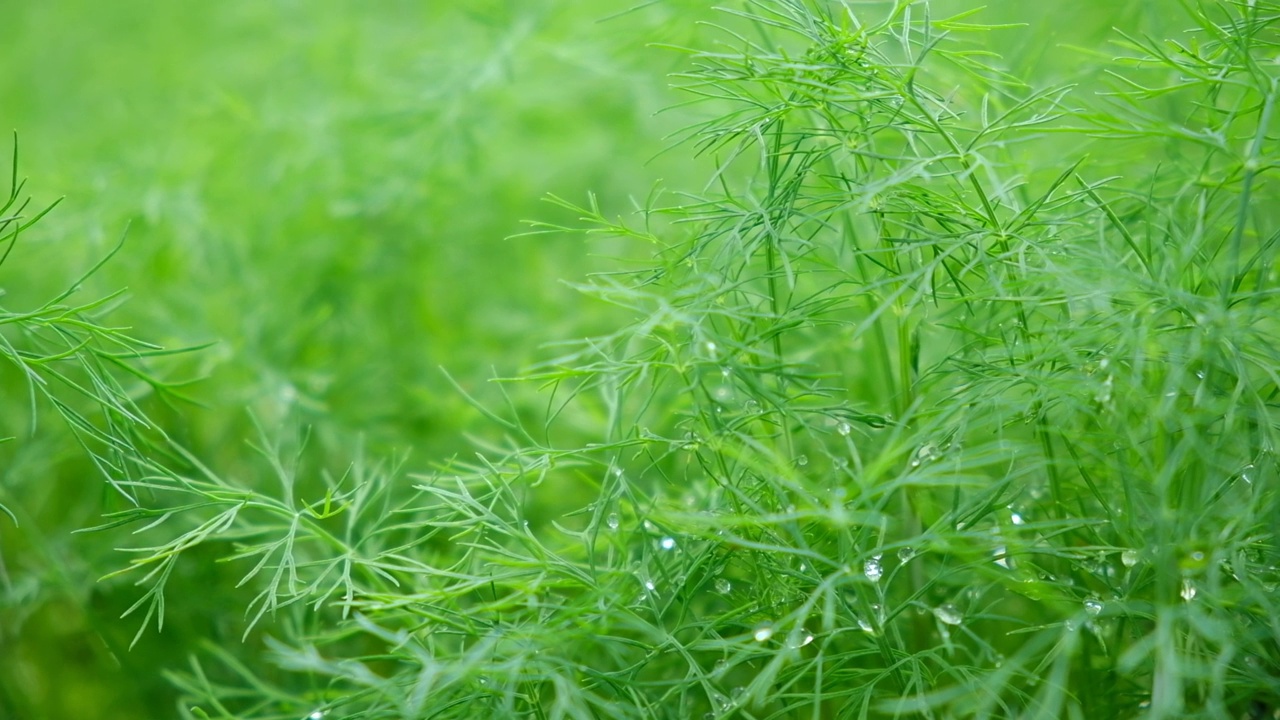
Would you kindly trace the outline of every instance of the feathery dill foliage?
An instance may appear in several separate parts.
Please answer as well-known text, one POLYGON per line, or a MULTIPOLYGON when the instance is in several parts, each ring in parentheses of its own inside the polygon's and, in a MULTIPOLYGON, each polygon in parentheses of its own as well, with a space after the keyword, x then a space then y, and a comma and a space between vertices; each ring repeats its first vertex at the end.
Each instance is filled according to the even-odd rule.
MULTIPOLYGON (((93 464, 116 490, 135 503, 123 480, 137 476, 148 463, 146 457, 159 430, 135 401, 145 393, 176 394, 176 386, 149 373, 141 362, 148 358, 188 351, 167 349, 131 336, 128 328, 108 326, 103 320, 125 292, 121 290, 86 302, 75 300, 84 283, 107 263, 121 247, 117 246, 59 294, 27 309, 13 310, 0 304, 0 359, 26 391, 31 434, 37 429, 41 406, 47 404, 64 420, 71 434, 93 464)), ((8 193, 0 204, 0 271, 28 232, 57 206, 59 201, 33 209, 18 174, 18 141, 14 137, 8 193)), ((18 518, 0 501, 0 511, 17 524, 18 518)), ((0 443, 16 440, 12 437, 2 437, 0 443)), ((7 294, 0 285, 0 298, 7 294)))
POLYGON ((110 521, 152 520, 132 565, 146 591, 137 609, 162 622, 168 573, 196 545, 232 541, 250 598, 245 632, 268 633, 269 663, 217 646, 172 679, 183 688, 187 718, 439 718, 1270 717, 1280 700, 1275 401, 1280 390, 1275 258, 1280 216, 1275 180, 1280 6, 1267 2, 1186 4, 1195 31, 1175 41, 1128 38, 1114 67, 1114 90, 1101 98, 1028 87, 964 40, 969 18, 931 19, 927 3, 868 6, 757 0, 725 15, 720 49, 695 53, 683 82, 716 116, 690 130, 685 146, 719 160, 706 194, 663 208, 653 199, 637 227, 611 220, 595 205, 578 209, 589 233, 647 241, 657 248, 651 265, 590 277, 582 291, 636 312, 633 325, 574 345, 520 379, 543 389, 546 413, 533 418, 513 385, 508 408, 485 408, 502 433, 476 456, 421 475, 362 459, 338 477, 311 468, 298 446, 264 443, 262 454, 279 487, 226 478, 196 464, 117 482, 151 501, 110 521))

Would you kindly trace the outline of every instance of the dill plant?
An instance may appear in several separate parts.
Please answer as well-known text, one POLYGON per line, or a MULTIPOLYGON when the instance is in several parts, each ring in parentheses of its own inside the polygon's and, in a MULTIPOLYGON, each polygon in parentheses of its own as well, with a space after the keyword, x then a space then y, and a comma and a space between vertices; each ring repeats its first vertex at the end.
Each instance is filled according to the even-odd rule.
MULTIPOLYGON (((170 678, 183 690, 186 718, 447 718, 1270 717, 1279 705, 1275 452, 1278 353, 1274 253, 1280 233, 1275 186, 1278 6, 1268 2, 1182 4, 1195 30, 1180 41, 1121 36, 1111 89, 1100 96, 1028 85, 965 36, 982 29, 967 15, 936 19, 925 2, 872 6, 761 0, 724 13, 722 44, 690 53, 692 69, 679 79, 710 116, 690 128, 683 144, 717 163, 704 193, 650 198, 634 222, 556 199, 583 218, 579 231, 654 247, 652 261, 581 281, 582 292, 634 312, 635 321, 613 333, 559 346, 545 363, 499 385, 498 402, 475 401, 497 429, 475 453, 418 473, 361 457, 340 473, 312 466, 301 439, 262 438, 262 467, 277 485, 226 477, 187 456, 120 484, 152 502, 110 516, 109 525, 146 521, 130 568, 145 590, 136 612, 160 624, 168 575, 188 551, 213 544, 240 570, 248 604, 244 637, 268 647, 267 661, 220 643, 170 678), (529 384, 541 391, 544 410, 530 411, 529 384)), ((534 233, 570 230, 537 223, 534 233)))
MULTIPOLYGON (((177 386, 151 373, 142 363, 149 358, 188 351, 167 349, 134 337, 128 328, 107 325, 104 317, 121 298, 123 290, 86 300, 77 300, 85 282, 96 273, 121 249, 119 244, 57 295, 26 309, 14 310, 0 306, 0 357, 13 373, 11 377, 26 391, 28 434, 36 434, 42 406, 51 407, 64 422, 74 439, 103 477, 128 500, 136 502, 121 482, 135 476, 159 430, 138 403, 138 397, 151 392, 177 396, 177 386)), ((0 208, 0 271, 31 230, 58 205, 59 201, 32 209, 32 199, 24 194, 26 181, 18 178, 18 142, 14 138, 9 189, 0 208)), ((0 508, 17 524, 18 518, 1 503, 0 508)))

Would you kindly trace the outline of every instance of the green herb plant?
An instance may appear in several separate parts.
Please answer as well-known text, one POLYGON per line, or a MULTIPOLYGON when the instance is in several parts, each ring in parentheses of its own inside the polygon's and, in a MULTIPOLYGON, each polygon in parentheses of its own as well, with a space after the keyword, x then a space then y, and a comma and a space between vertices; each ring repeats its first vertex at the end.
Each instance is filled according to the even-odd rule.
POLYGON ((553 347, 544 363, 473 398, 496 431, 476 440, 478 453, 419 472, 361 456, 337 473, 313 466, 301 438, 262 432, 261 467, 273 483, 227 477, 187 456, 115 482, 144 503, 108 518, 108 525, 143 523, 128 571, 145 589, 135 613, 160 626, 170 572, 195 547, 216 547, 237 570, 246 600, 245 639, 266 656, 217 643, 173 676, 186 718, 456 718, 1271 717, 1280 704, 1275 402, 1280 389, 1275 257, 1280 221, 1276 183, 1280 7, 1267 1, 1183 3, 1192 32, 1170 40, 1120 34, 1104 92, 1028 86, 969 36, 993 31, 966 14, 936 19, 927 5, 754 0, 723 14, 721 43, 689 54, 691 69, 678 78, 700 116, 679 146, 713 161, 714 173, 701 193, 653 193, 630 218, 552 198, 583 219, 572 227, 535 222, 532 233, 578 232, 651 250, 650 259, 579 281, 585 296, 625 308, 635 321, 611 333, 553 347))
MULTIPOLYGON (((128 480, 137 477, 159 429, 137 402, 140 396, 154 393, 179 398, 178 386, 149 372, 142 363, 151 358, 189 350, 171 350, 133 337, 129 328, 107 325, 104 318, 125 293, 124 289, 84 301, 74 299, 84 292, 84 284, 120 250, 120 243, 61 292, 30 309, 12 310, 0 305, 0 357, 26 390, 31 436, 37 432, 41 405, 51 406, 104 479, 130 502, 138 501, 126 487, 128 480)), ((24 195, 26 181, 18 178, 18 142, 14 139, 9 190, 0 207, 0 272, 26 234, 58 205, 58 201, 31 212, 31 198, 24 195)), ((0 502, 0 508, 15 524, 19 520, 0 502)))

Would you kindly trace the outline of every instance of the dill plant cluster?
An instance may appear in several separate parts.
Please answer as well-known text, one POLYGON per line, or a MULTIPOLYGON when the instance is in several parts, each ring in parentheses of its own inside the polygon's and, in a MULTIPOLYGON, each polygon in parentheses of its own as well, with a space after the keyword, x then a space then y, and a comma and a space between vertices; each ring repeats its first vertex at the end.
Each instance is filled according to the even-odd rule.
POLYGON ((455 389, 491 421, 473 452, 426 467, 361 455, 330 472, 306 452, 307 437, 261 432, 259 479, 236 479, 178 447, 130 452, 130 473, 105 468, 116 486, 139 504, 109 515, 102 528, 136 528, 123 576, 139 584, 138 633, 163 625, 169 577, 193 556, 214 548, 245 592, 244 646, 216 642, 168 677, 184 694, 178 711, 186 718, 454 718, 1273 717, 1280 709, 1280 626, 1275 440, 1280 358, 1274 256, 1280 229, 1276 176, 1280 79, 1280 6, 1265 1, 1182 4, 1187 33, 1170 39, 1120 35, 1104 94, 1030 85, 971 39, 990 30, 969 14, 936 17, 928 3, 860 4, 757 0, 721 14, 716 45, 689 53, 678 83, 692 98, 692 123, 677 148, 715 161, 701 193, 653 192, 633 215, 552 197, 577 223, 533 222, 530 235, 572 233, 647 250, 650 259, 592 275, 574 286, 635 318, 612 332, 552 346, 543 362, 483 393, 460 382, 455 389))

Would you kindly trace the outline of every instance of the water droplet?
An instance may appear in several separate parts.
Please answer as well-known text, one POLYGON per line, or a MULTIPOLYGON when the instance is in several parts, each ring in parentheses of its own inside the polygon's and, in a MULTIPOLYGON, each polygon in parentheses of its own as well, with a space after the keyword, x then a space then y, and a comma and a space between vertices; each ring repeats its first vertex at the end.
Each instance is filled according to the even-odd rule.
POLYGON ((320 710, 316 710, 308 715, 308 720, 321 720, 325 716, 325 712, 320 710))
POLYGON ((803 627, 792 632, 788 638, 787 645, 789 649, 798 649, 808 645, 814 640, 814 636, 803 627))
POLYGON ((846 436, 850 435, 852 429, 850 424, 846 422, 840 422, 837 427, 837 431, 840 436, 846 436))
POLYGON ((1002 545, 994 548, 993 553, 996 564, 1007 569, 1013 569, 1014 564, 1012 559, 1008 556, 1006 547, 1002 545))
POLYGON ((1245 483, 1252 484, 1252 478, 1251 474, 1255 467, 1253 464, 1247 464, 1243 469, 1241 473, 1241 478, 1245 483))
POLYGON ((857 623, 860 629, 865 633, 875 635, 875 628, 867 619, 860 617, 857 618, 857 623))
POLYGON ((1084 607, 1086 612, 1091 616, 1096 616, 1100 614, 1104 607, 1103 601, 1095 597, 1089 597, 1084 602, 1084 607))
POLYGON ((1180 595, 1184 601, 1189 602, 1193 600, 1197 594, 1197 590, 1195 586, 1189 578, 1184 578, 1181 586, 1180 595))
POLYGON ((652 533, 656 533, 657 527, 650 521, 646 519, 643 523, 643 526, 646 532, 652 533))
POLYGON ((771 626, 763 626, 754 631, 753 638, 758 642, 764 642, 770 639, 773 634, 773 630, 771 626))
POLYGON ((954 604, 946 603, 933 609, 934 616, 944 624, 956 626, 963 622, 963 614, 954 604))
POLYGON ((661 539, 659 544, 662 549, 668 551, 673 550, 676 546, 676 542, 674 538, 670 537, 665 537, 661 539))
POLYGON ((873 583, 878 583, 883 575, 883 568, 880 561, 881 555, 876 555, 864 561, 863 572, 864 576, 873 583))
POLYGON ((616 531, 620 525, 620 516, 616 513, 611 513, 607 516, 606 521, 607 526, 612 530, 616 531))
POLYGON ((716 343, 712 341, 707 341, 702 345, 705 351, 710 357, 715 357, 718 348, 716 343))
POLYGON ((649 591, 653 592, 656 588, 655 584, 651 581, 644 581, 644 587, 649 591))
POLYGON ((1076 631, 1079 627, 1079 621, 1074 618, 1069 618, 1064 622, 1065 627, 1068 631, 1072 632, 1076 631))
POLYGON ((713 673, 718 675, 723 673, 728 668, 728 664, 727 660, 722 658, 716 661, 713 668, 713 673))
POLYGON ((1095 400, 1100 404, 1109 404, 1112 398, 1114 382, 1114 375, 1108 375, 1101 387, 1095 396, 1095 400))
POLYGON ((910 547, 904 547, 898 550, 897 556, 900 563, 905 563, 911 560, 916 554, 914 549, 910 547))
POLYGON ((730 581, 722 577, 715 580, 714 585, 716 591, 721 594, 729 594, 732 588, 730 581))
POLYGON ((720 371, 723 378, 729 378, 732 374, 732 369, 727 366, 722 366, 720 371))
POLYGON ((1126 549, 1121 554, 1121 561, 1124 566, 1130 568, 1134 567, 1138 562, 1140 558, 1138 550, 1132 549, 1126 549))
POLYGON ((808 459, 806 455, 800 455, 795 458, 795 464, 798 466, 804 466, 808 464, 808 459))
POLYGON ((1025 520, 1022 515, 1016 512, 1010 514, 1010 519, 1013 524, 1020 526, 1025 524, 1025 520))

